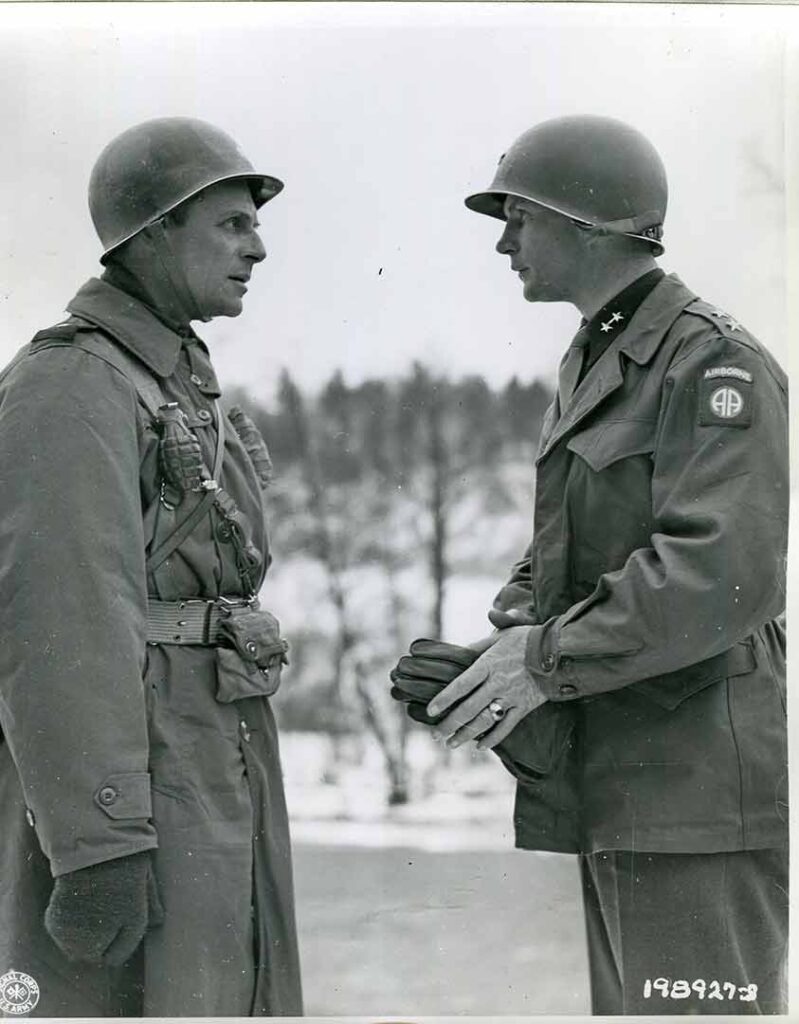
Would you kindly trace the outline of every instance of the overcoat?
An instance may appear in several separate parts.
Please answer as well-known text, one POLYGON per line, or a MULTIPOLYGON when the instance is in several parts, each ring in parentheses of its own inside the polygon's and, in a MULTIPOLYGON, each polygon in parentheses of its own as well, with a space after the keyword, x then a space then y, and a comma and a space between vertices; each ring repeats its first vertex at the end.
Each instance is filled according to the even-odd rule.
MULTIPOLYGON (((504 626, 502 612, 514 607, 531 626, 526 665, 548 698, 540 745, 551 752, 547 770, 522 775, 517 788, 515 820, 517 845, 525 848, 567 851, 627 850, 690 853, 778 847, 787 841, 786 705, 784 623, 788 496, 788 417, 786 377, 774 358, 731 316, 698 298, 671 274, 660 280, 576 388, 555 399, 545 418, 537 460, 533 543, 496 599, 491 618, 504 626)), ((574 348, 563 357, 561 384, 568 380, 574 348)), ((524 721, 534 731, 537 711, 524 721)))
MULTIPOLYGON (((158 569, 146 572, 145 548, 171 533, 182 510, 157 501, 161 479, 157 431, 130 377, 102 353, 119 349, 157 383, 166 401, 179 402, 210 466, 218 439, 218 384, 202 341, 173 332, 144 303, 104 280, 91 279, 71 301, 61 343, 27 346, 0 378, 0 483, 4 497, 0 533, 0 601, 4 624, 0 655, 0 935, 0 976, 12 969, 32 975, 41 990, 37 1016, 297 1015, 301 1006, 288 828, 275 723, 264 684, 243 689, 216 646, 147 643, 147 602, 246 597, 229 532, 212 509, 158 569), (68 962, 44 931, 42 919, 55 876, 143 850, 152 850, 165 921, 150 930, 133 960, 119 970, 89 967, 68 962), (145 526, 145 509, 158 508, 154 523, 145 526), (94 352, 73 342, 93 338, 94 352)), ((219 482, 251 526, 256 581, 262 581, 269 559, 261 487, 247 451, 228 422, 219 482)), ((182 504, 202 498, 187 492, 182 504)))

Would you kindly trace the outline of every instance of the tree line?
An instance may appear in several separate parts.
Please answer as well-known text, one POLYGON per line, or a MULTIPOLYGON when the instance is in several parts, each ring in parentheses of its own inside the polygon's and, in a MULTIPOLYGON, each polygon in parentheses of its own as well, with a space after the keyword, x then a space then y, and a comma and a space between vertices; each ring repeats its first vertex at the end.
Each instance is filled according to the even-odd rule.
MULTIPOLYGON (((491 554, 472 541, 476 525, 524 504, 516 479, 531 484, 534 455, 551 392, 540 380, 525 383, 514 377, 503 388, 493 389, 480 375, 450 379, 417 362, 403 378, 367 380, 352 386, 337 371, 315 396, 304 392, 286 369, 282 373, 274 402, 266 403, 239 389, 227 399, 245 409, 266 438, 276 470, 267 496, 272 544, 286 572, 297 572, 298 560, 317 569, 307 597, 310 612, 302 627, 292 629, 291 683, 280 696, 279 709, 283 726, 324 730, 334 737, 352 732, 354 722, 371 730, 384 751, 389 781, 389 801, 400 802, 407 797, 407 771, 404 754, 408 720, 388 699, 387 670, 414 635, 442 636, 448 585, 463 567, 483 564, 499 580, 509 566, 491 564, 491 554)), ((529 519, 530 508, 518 510, 529 519)))

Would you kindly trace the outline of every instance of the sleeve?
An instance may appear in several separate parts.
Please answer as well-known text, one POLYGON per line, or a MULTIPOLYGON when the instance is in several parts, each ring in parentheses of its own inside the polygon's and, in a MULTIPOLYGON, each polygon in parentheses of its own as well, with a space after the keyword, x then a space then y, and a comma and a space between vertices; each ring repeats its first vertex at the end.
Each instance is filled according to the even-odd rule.
POLYGON ((146 604, 136 394, 124 377, 97 357, 73 348, 47 349, 17 362, 0 387, 0 474, 5 502, 0 538, 0 602, 6 621, 0 652, 0 723, 20 778, 25 802, 54 876, 158 845, 151 817, 146 718, 143 688, 146 604))
POLYGON ((497 594, 488 613, 489 621, 497 628, 505 628, 509 626, 536 622, 533 602, 531 553, 532 545, 529 545, 523 556, 512 568, 509 580, 497 594), (506 613, 513 611, 517 613, 512 617, 506 613))
MULTIPOLYGON (((488 613, 489 620, 495 627, 500 629, 519 624, 533 624, 538 621, 533 600, 532 565, 532 541, 520 560, 513 565, 509 579, 496 596, 488 613), (506 614, 511 611, 516 612, 513 616, 506 614)), ((558 405, 556 395, 545 411, 539 439, 539 452, 545 446, 557 420, 558 405)))
POLYGON ((787 395, 781 371, 749 343, 717 335, 677 358, 666 375, 653 462, 652 505, 656 527, 650 546, 633 551, 621 569, 601 576, 593 593, 561 615, 531 629, 527 650, 527 667, 550 700, 566 700, 612 690, 684 668, 724 652, 784 610, 789 485, 787 395))

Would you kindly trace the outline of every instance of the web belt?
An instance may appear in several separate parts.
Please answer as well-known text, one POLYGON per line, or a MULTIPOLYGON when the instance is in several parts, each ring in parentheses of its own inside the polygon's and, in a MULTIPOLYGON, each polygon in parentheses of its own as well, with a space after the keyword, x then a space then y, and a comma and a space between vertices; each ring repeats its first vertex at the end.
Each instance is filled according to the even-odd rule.
POLYGON ((214 646, 220 641, 220 622, 229 608, 250 606, 251 602, 244 598, 221 598, 216 600, 190 599, 171 602, 152 599, 148 600, 147 619, 147 644, 199 645, 214 646))

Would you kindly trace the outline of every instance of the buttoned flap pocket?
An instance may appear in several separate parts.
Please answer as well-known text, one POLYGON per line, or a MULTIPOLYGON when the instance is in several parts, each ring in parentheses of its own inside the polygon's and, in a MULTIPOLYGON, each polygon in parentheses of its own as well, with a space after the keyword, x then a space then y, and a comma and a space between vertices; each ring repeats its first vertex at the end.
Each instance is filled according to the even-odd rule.
POLYGON ((562 755, 571 737, 575 723, 575 706, 571 703, 547 702, 527 715, 494 750, 498 755, 507 769, 519 780, 536 779, 551 773, 562 755))
POLYGON ((731 649, 707 660, 674 672, 655 677, 630 685, 625 690, 650 700, 669 710, 674 710, 685 700, 710 685, 726 679, 752 672, 757 667, 757 660, 751 643, 745 641, 738 643, 731 649))
POLYGON ((109 775, 94 794, 94 802, 107 816, 115 820, 128 819, 148 819, 152 816, 150 778, 148 772, 129 772, 109 775))
POLYGON ((573 435, 567 443, 567 448, 577 454, 596 472, 602 471, 619 460, 638 455, 651 455, 655 448, 656 420, 629 418, 621 420, 606 420, 573 435))
POLYGON ((253 661, 245 660, 236 649, 217 648, 217 684, 216 699, 223 704, 246 698, 272 696, 279 687, 282 664, 277 659, 273 665, 261 667, 253 661))
POLYGON ((234 608, 220 620, 220 637, 227 646, 218 648, 218 678, 217 699, 224 703, 251 696, 270 696, 278 689, 283 665, 288 663, 288 643, 280 635, 279 621, 266 610, 255 608, 234 608))

